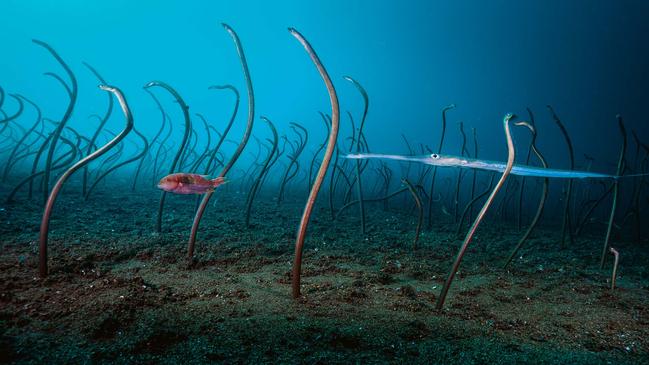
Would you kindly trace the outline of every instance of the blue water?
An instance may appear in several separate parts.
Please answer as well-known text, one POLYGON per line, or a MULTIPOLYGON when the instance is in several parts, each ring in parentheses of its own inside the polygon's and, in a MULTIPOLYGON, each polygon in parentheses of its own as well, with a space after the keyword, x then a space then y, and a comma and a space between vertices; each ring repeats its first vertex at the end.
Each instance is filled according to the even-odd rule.
MULTIPOLYGON (((6 93, 0 116, 0 363, 511 363, 641 363, 649 355, 648 261, 649 87, 649 1, 547 1, 342 1, 0 0, 0 87, 6 93), (323 182, 306 235, 301 295, 291 296, 296 235, 314 175, 321 163, 328 130, 319 113, 332 114, 327 88, 306 51, 287 28, 295 28, 311 43, 332 79, 341 106, 337 153, 366 152, 398 155, 445 154, 505 163, 508 153, 502 118, 514 112, 514 121, 535 121, 536 145, 551 168, 628 176, 619 180, 552 180, 545 186, 542 178, 511 176, 505 179, 474 236, 464 236, 501 174, 393 161, 358 162, 334 157, 323 182), (183 112, 170 93, 159 87, 151 88, 171 123, 143 157, 111 173, 86 198, 81 194, 83 169, 70 176, 57 198, 50 221, 44 200, 64 171, 85 155, 110 97, 84 63, 93 66, 109 84, 120 89, 128 102, 135 129, 151 141, 162 126, 161 112, 143 86, 154 80, 173 86, 188 107, 194 131, 178 166, 171 168, 184 134, 183 112), (235 43, 221 23, 226 23, 238 33, 249 68, 255 100, 253 136, 208 205, 198 233, 195 254, 187 260, 187 240, 201 196, 160 193, 155 183, 169 173, 218 175, 238 147, 246 125, 250 100, 235 43), (70 85, 69 77, 51 54, 32 39, 49 43, 78 78, 78 98, 53 155, 56 163, 75 153, 44 185, 45 154, 34 160, 37 151, 63 116, 69 100, 64 86, 48 73, 54 72, 70 85), (443 309, 435 306, 459 247, 473 238, 443 309), (242 95, 233 126, 216 155, 220 166, 206 164, 233 113, 234 93, 209 86, 230 84, 242 95), (16 93, 39 105, 45 125, 26 135, 38 114, 30 104, 16 120, 2 122, 17 111, 16 93), (273 137, 262 115, 277 127, 281 155, 262 171, 273 137), (358 81, 370 96, 361 149, 357 147, 364 100, 346 75, 358 81), (531 223, 534 230, 506 269, 503 263, 531 223), (564 125, 575 152, 572 164, 565 137, 549 106, 564 125), (442 129, 442 109, 447 108, 444 146, 438 151, 442 129), (545 205, 537 225, 532 224, 541 200, 545 205), (620 262, 613 264, 611 247, 620 251, 620 262), (50 259, 41 261, 46 240, 50 259), (353 203, 364 199, 364 213, 353 203), (598 266, 604 243, 604 266, 598 266)), ((142 140, 132 131, 117 147, 88 165, 90 185, 106 170, 142 151, 142 140)), ((512 126, 517 165, 542 165, 531 150, 530 130, 512 126)), ((96 143, 101 147, 121 131, 126 122, 117 102, 96 143)), ((211 191, 206 185, 169 191, 211 191)), ((182 174, 183 184, 207 180, 182 174)))
MULTIPOLYGON (((630 128, 647 136, 646 116, 649 50, 645 46, 649 29, 645 19, 649 6, 643 2, 612 3, 601 1, 582 1, 539 3, 462 1, 452 4, 437 2, 347 1, 303 2, 230 1, 185 3, 172 1, 51 2, 7 0, 0 14, 0 41, 3 51, 0 79, 5 90, 31 96, 54 120, 62 113, 65 99, 61 87, 41 73, 59 69, 50 56, 30 42, 33 37, 50 43, 75 70, 82 91, 71 125, 88 132, 93 128, 86 116, 103 110, 104 94, 95 88, 97 82, 81 64, 84 60, 99 70, 109 82, 122 88, 133 106, 136 126, 153 136, 159 121, 154 105, 141 88, 147 81, 161 79, 178 89, 194 112, 204 113, 218 127, 228 119, 232 100, 225 94, 206 90, 212 84, 231 83, 243 91, 244 83, 231 40, 218 23, 227 22, 238 32, 245 48, 255 88, 258 115, 266 115, 282 127, 295 120, 324 136, 324 129, 316 111, 329 111, 326 93, 315 70, 297 42, 285 31, 289 25, 299 29, 313 44, 335 81, 343 111, 350 110, 359 120, 362 101, 354 88, 341 78, 348 74, 361 82, 368 91, 371 103, 366 133, 373 150, 405 151, 399 135, 403 133, 416 144, 435 145, 439 137, 439 110, 450 102, 458 105, 449 118, 448 153, 458 154, 460 137, 455 124, 462 120, 468 128, 476 128, 483 156, 501 160, 506 154, 499 122, 507 111, 526 117, 525 106, 534 109, 541 124, 539 143, 555 166, 565 167, 565 152, 558 129, 552 123, 544 105, 552 104, 568 127, 577 149, 595 158, 600 168, 610 173, 620 142, 614 115, 623 114, 630 128)), ((120 127, 120 119, 111 120, 112 130, 120 127)), ((235 135, 242 130, 243 121, 235 124, 235 135)), ((264 136, 268 130, 259 127, 255 133, 264 136)))

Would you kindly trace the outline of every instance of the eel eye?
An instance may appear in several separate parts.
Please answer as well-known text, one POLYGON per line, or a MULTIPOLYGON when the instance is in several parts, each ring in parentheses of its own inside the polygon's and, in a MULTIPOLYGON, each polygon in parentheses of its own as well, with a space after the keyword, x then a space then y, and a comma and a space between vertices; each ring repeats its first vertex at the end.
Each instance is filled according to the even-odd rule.
POLYGON ((430 156, 434 159, 439 159, 440 156, 437 154, 433 154, 430 156))

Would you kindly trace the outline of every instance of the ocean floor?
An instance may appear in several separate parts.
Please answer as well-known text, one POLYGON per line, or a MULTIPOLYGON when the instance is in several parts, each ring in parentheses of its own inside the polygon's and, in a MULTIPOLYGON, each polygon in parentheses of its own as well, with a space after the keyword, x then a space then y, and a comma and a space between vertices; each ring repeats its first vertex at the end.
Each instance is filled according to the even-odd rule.
POLYGON ((202 223, 197 244, 195 265, 189 266, 185 254, 195 197, 168 196, 162 235, 153 234, 159 193, 97 192, 86 203, 71 190, 59 198, 50 227, 50 276, 43 281, 37 277, 38 233, 42 211, 37 202, 0 205, 0 363, 124 363, 187 364, 217 362, 234 363, 425 363, 470 364, 500 363, 627 364, 649 363, 649 242, 638 243, 613 241, 621 256, 617 290, 610 290, 611 256, 605 270, 598 270, 603 234, 582 238, 562 249, 557 231, 542 227, 507 271, 500 267, 522 233, 492 218, 481 226, 453 284, 444 311, 435 311, 435 301, 461 241, 448 217, 439 218, 431 230, 423 230, 418 249, 411 250, 417 217, 406 209, 384 209, 379 203, 368 207, 368 239, 361 237, 356 209, 349 210, 339 220, 332 222, 323 195, 310 224, 304 255, 302 297, 295 301, 290 294, 290 275, 296 230, 304 199, 283 203, 279 208, 269 199, 255 203, 252 228, 244 228, 243 195, 216 193, 202 223))

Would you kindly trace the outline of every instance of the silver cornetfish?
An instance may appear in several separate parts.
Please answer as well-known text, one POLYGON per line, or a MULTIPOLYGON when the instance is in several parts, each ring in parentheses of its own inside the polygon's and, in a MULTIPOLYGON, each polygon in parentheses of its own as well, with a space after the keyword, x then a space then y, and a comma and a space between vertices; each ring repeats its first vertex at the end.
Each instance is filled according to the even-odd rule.
MULTIPOLYGON (((435 166, 448 167, 466 168, 500 172, 504 172, 506 167, 506 163, 494 161, 475 159, 449 155, 433 154, 410 156, 386 154, 364 153, 358 154, 350 154, 343 157, 350 159, 385 159, 401 161, 422 163, 435 166)), ((616 179, 622 176, 585 171, 554 169, 515 164, 510 173, 514 175, 551 178, 587 179, 616 179)), ((637 174, 635 175, 625 175, 624 177, 642 176, 648 174, 637 174)))

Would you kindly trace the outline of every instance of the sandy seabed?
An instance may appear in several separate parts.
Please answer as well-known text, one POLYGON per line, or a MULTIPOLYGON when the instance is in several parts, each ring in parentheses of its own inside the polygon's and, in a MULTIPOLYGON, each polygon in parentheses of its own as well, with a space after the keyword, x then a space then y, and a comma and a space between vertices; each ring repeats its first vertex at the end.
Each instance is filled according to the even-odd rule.
POLYGON ((383 209, 381 204, 368 209, 368 235, 363 239, 355 209, 332 222, 323 197, 311 221, 304 256, 302 298, 293 300, 289 290, 295 233, 304 200, 283 203, 279 208, 269 199, 255 204, 251 228, 244 228, 243 204, 246 195, 216 196, 202 222, 193 266, 186 259, 186 243, 195 205, 194 197, 169 196, 162 234, 153 234, 158 192, 106 194, 98 191, 87 203, 70 191, 59 198, 50 227, 50 276, 43 280, 37 277, 38 233, 42 207, 36 201, 2 205, 0 212, 0 363, 124 363, 187 364, 216 362, 233 363, 430 363, 463 364, 505 363, 628 364, 649 363, 649 242, 613 241, 621 256, 617 289, 610 290, 611 256, 605 270, 598 270, 603 234, 585 236, 562 248, 556 230, 542 226, 506 271, 501 265, 522 233, 492 217, 480 228, 456 278, 443 311, 435 311, 435 301, 461 241, 455 236, 455 225, 438 221, 422 234, 417 251, 411 248, 417 219, 406 209, 383 209))

